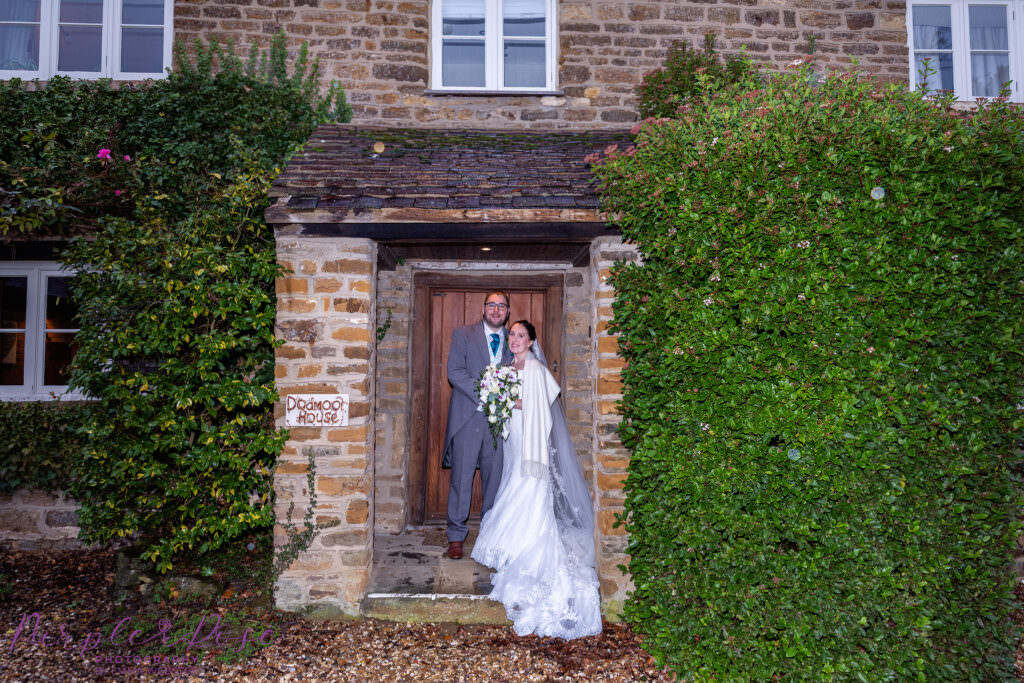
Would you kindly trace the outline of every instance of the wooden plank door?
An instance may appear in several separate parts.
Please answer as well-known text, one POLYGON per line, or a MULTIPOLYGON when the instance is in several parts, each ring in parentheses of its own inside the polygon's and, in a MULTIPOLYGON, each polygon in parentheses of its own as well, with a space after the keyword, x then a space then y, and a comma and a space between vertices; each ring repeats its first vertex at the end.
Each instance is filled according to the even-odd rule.
MULTIPOLYGON (((423 522, 445 521, 450 472, 440 467, 450 397, 452 389, 447 379, 447 362, 453 329, 464 325, 481 322, 482 308, 487 290, 474 287, 430 287, 424 302, 429 308, 429 352, 426 390, 422 394, 426 400, 426 437, 425 460, 422 464, 423 478, 423 522)), ((561 286, 555 291, 547 287, 538 289, 508 288, 510 299, 510 323, 525 318, 533 323, 544 346, 549 366, 560 371, 561 339, 561 286)), ((479 472, 475 475, 470 517, 478 517, 482 501, 479 472)))

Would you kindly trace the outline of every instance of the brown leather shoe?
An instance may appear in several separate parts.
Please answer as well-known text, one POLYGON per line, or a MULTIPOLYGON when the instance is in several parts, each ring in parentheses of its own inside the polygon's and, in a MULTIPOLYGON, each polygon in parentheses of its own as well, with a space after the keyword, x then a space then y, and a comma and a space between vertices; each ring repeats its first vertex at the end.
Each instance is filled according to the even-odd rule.
POLYGON ((463 558, 463 542, 459 541, 450 541, 448 547, 447 554, 449 558, 456 560, 463 558))

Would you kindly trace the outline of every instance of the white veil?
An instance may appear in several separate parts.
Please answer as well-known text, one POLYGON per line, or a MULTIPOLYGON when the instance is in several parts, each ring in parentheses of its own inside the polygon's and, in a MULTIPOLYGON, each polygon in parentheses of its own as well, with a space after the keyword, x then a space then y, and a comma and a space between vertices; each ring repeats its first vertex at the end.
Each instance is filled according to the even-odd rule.
MULTIPOLYGON (((569 557, 585 566, 594 567, 593 503, 576 456, 565 418, 561 397, 557 397, 551 404, 552 429, 549 437, 550 465, 554 513, 560 536, 569 557)), ((529 350, 537 360, 547 367, 546 359, 538 342, 534 340, 529 350)))

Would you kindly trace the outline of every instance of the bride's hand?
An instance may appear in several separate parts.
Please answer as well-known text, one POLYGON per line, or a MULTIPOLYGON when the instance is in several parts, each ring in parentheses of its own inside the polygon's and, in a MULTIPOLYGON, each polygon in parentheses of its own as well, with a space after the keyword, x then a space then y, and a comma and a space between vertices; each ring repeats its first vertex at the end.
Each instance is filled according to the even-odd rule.
POLYGON ((522 409, 522 400, 517 398, 514 405, 515 409, 522 409))

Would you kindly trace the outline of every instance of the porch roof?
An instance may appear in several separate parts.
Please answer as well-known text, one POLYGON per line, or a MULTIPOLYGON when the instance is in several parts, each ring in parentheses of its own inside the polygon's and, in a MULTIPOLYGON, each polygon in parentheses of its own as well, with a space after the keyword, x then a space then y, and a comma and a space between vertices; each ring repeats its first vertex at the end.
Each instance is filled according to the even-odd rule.
POLYGON ((596 236, 610 234, 599 208, 599 200, 587 156, 615 144, 622 147, 631 143, 630 131, 574 132, 379 129, 334 124, 319 126, 301 152, 294 156, 269 190, 274 202, 265 217, 281 233, 326 236, 369 237, 394 249, 398 256, 479 258, 480 244, 497 245, 487 259, 499 258, 503 243, 516 247, 518 258, 565 259, 568 252, 556 245, 568 245, 573 254, 596 236))
POLYGON ((553 217, 570 221, 602 221, 597 213, 599 202, 586 156, 614 144, 623 145, 630 143, 629 131, 589 132, 518 132, 387 129, 359 128, 337 124, 318 127, 301 153, 295 156, 274 183, 270 193, 278 201, 266 212, 270 223, 305 222, 494 222, 549 220, 553 217))

